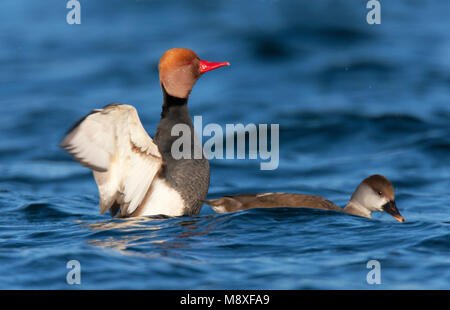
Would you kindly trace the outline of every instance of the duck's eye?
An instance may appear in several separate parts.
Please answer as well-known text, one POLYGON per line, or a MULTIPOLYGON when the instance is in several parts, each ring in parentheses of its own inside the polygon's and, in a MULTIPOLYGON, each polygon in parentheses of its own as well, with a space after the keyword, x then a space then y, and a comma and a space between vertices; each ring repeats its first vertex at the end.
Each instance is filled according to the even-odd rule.
POLYGON ((382 196, 383 193, 380 191, 377 192, 379 196, 382 196))

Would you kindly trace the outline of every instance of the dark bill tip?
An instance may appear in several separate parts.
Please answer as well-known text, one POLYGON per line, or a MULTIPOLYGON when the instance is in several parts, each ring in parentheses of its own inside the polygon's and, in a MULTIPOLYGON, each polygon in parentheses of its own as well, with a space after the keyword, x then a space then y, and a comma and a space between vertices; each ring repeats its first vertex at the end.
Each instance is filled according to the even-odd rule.
POLYGON ((383 206, 383 211, 384 211, 392 216, 397 220, 400 222, 406 222, 406 220, 400 213, 396 205, 395 201, 390 201, 384 205, 383 206))

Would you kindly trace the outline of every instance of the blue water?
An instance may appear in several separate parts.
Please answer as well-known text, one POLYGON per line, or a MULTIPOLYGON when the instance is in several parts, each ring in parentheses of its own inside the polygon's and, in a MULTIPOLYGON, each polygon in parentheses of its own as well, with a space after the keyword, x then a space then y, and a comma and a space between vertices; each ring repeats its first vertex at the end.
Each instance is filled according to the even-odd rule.
POLYGON ((450 289, 450 33, 450 1, 382 1, 382 25, 367 25, 365 1, 236 1, 154 1, 82 0, 82 25, 67 25, 65 1, 37 1, 1 0, 0 9, 0 289, 8 289, 446 289, 450 289), (97 189, 89 170, 77 164, 57 146, 72 124, 89 111, 116 101, 136 106, 145 127, 152 136, 159 120, 162 99, 156 67, 161 53, 174 46, 194 49, 203 59, 231 62, 232 66, 206 74, 195 86, 189 104, 191 115, 202 115, 204 124, 280 124, 280 165, 275 171, 261 171, 258 160, 211 160, 210 198, 232 193, 285 191, 318 194, 344 206, 361 179, 377 172, 390 178, 396 189, 397 204, 407 223, 399 223, 387 214, 374 214, 373 220, 314 210, 257 210, 217 215, 207 206, 195 217, 117 220, 99 214, 97 189), (368 285, 366 263, 372 259, 380 261, 382 285, 368 285), (81 285, 66 284, 67 261, 78 260, 81 265, 81 285))

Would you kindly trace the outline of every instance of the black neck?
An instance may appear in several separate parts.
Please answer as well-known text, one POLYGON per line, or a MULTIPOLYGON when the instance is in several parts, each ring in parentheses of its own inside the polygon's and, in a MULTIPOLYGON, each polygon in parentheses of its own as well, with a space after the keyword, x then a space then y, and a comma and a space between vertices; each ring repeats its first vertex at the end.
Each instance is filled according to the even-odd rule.
POLYGON ((188 99, 175 97, 168 94, 163 85, 161 85, 164 99, 164 104, 163 102, 161 117, 155 136, 154 141, 158 146, 161 153, 166 161, 171 157, 170 150, 171 152, 171 146, 174 141, 180 137, 177 136, 171 136, 172 127, 178 124, 186 124, 191 128, 191 132, 194 132, 192 121, 190 117, 187 105, 188 99))
POLYGON ((175 97, 169 94, 168 93, 163 85, 161 83, 161 86, 163 94, 163 98, 164 102, 162 106, 161 118, 163 118, 167 116, 171 108, 174 107, 186 105, 187 105, 188 98, 183 98, 175 97))

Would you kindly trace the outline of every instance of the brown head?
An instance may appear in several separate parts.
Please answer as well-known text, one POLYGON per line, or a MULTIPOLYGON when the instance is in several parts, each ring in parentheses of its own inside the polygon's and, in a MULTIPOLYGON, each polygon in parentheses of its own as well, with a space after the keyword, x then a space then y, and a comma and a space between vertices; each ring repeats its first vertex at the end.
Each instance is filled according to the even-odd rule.
POLYGON ((197 79, 204 73, 220 67, 230 65, 228 62, 221 62, 217 63, 213 62, 200 60, 196 53, 189 49, 181 48, 173 48, 164 53, 159 62, 159 71, 160 83, 169 95, 180 98, 187 98, 189 95, 197 79))
POLYGON ((353 208, 365 208, 368 212, 385 211, 399 221, 404 222, 406 221, 401 215, 396 205, 395 200, 394 187, 388 179, 381 175, 373 175, 363 180, 353 194, 349 203, 353 208))

